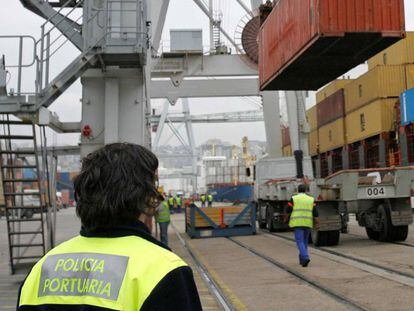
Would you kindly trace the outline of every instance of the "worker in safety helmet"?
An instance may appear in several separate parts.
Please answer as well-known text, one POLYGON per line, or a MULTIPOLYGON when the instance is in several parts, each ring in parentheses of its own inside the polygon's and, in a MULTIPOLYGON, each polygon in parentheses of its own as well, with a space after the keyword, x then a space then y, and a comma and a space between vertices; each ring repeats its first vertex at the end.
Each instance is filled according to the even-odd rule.
POLYGON ((296 242, 299 252, 299 262, 303 267, 307 267, 310 261, 308 250, 308 244, 311 231, 314 226, 317 228, 319 227, 319 215, 314 202, 314 198, 306 194, 306 185, 299 185, 298 190, 298 194, 293 196, 291 200, 288 204, 287 215, 286 213, 285 222, 289 221, 289 227, 293 228, 296 242))
POLYGON ((176 209, 177 213, 181 213, 182 203, 182 197, 180 195, 176 195, 175 200, 176 205, 176 209))
POLYGON ((207 195, 208 207, 212 207, 213 201, 213 195, 211 194, 209 194, 207 195))
POLYGON ((207 196, 203 193, 200 197, 201 205, 202 208, 206 207, 207 196))
POLYGON ((202 310, 192 271, 183 260, 176 255, 166 246, 152 237, 144 223, 147 217, 155 214, 156 209, 163 198, 157 191, 157 179, 156 172, 159 162, 153 153, 142 146, 124 143, 116 143, 104 147, 94 152, 83 159, 81 172, 74 181, 77 214, 80 218, 82 226, 80 235, 61 244, 49 252, 34 266, 22 285, 19 293, 17 310, 140 310, 202 310))
POLYGON ((170 212, 169 205, 166 199, 159 206, 156 213, 155 217, 156 221, 159 225, 160 231, 161 242, 168 246, 168 227, 170 223, 170 212))

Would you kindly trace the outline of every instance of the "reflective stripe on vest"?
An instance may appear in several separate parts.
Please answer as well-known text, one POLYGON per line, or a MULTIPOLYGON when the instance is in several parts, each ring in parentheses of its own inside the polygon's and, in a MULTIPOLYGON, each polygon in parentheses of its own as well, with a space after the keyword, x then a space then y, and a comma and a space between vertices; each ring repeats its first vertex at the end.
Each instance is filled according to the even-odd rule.
POLYGON ((314 198, 305 194, 299 194, 294 196, 293 197, 293 210, 290 217, 289 226, 293 228, 296 227, 304 227, 313 228, 313 218, 314 198))
POLYGON ((169 222, 170 220, 170 211, 168 203, 165 201, 164 201, 161 206, 156 217, 156 221, 160 223, 169 222))
POLYGON ((179 267, 186 266, 185 262, 173 253, 139 237, 131 236, 116 238, 87 238, 79 236, 61 244, 44 256, 33 268, 23 285, 19 302, 19 306, 32 306, 48 304, 65 305, 88 305, 117 310, 139 310, 155 287, 168 273, 179 267))

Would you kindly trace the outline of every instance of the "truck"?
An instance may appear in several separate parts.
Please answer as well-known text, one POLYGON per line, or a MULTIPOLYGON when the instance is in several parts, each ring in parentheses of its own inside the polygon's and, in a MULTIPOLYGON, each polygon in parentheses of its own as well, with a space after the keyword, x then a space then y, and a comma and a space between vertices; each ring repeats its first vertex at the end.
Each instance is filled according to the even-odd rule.
MULTIPOLYGON (((349 214, 355 214, 358 224, 366 229, 367 236, 372 240, 385 241, 403 241, 407 238, 409 225, 413 222, 411 202, 411 197, 414 192, 414 167, 409 166, 401 167, 366 169, 347 169, 340 171, 325 178, 314 178, 312 160, 309 156, 307 141, 309 129, 305 115, 305 93, 301 91, 288 91, 285 96, 287 105, 292 147, 294 151, 294 157, 282 157, 279 150, 269 148, 269 154, 256 162, 254 170, 255 181, 254 190, 254 201, 256 205, 258 225, 262 229, 266 229, 270 231, 285 231, 289 229, 283 218, 290 198, 297 193, 297 189, 300 184, 305 184, 308 188, 308 194, 314 197, 319 212, 320 228, 314 228, 311 235, 312 241, 316 246, 333 246, 339 243, 341 233, 348 233, 349 214)), ((269 101, 263 101, 267 140, 280 145, 280 126, 274 116, 279 116, 278 108, 279 102, 277 97, 277 104, 270 108, 266 107, 269 101)))

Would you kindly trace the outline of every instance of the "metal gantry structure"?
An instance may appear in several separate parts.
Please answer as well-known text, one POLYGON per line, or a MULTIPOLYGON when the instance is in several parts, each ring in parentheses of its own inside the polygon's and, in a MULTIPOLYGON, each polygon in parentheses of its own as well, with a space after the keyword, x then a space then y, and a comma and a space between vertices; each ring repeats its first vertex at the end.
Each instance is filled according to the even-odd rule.
MULTIPOLYGON (((29 36, 0 36, 0 40, 16 39, 17 44, 18 64, 7 64, 7 57, 0 62, 0 113, 7 114, 10 120, 15 120, 12 116, 29 123, 49 127, 61 133, 78 133, 87 127, 89 135, 81 135, 80 152, 82 157, 107 144, 115 142, 128 142, 151 146, 151 99, 165 99, 170 104, 191 98, 261 96, 263 103, 263 116, 265 123, 269 156, 282 157, 278 92, 259 92, 257 67, 248 65, 238 54, 226 54, 221 45, 222 36, 231 44, 237 53, 244 53, 214 13, 211 1, 193 0, 209 20, 211 27, 210 36, 214 47, 209 54, 178 54, 167 57, 158 54, 170 0, 104 0, 100 1, 84 0, 52 1, 20 0, 24 7, 46 20, 41 26, 39 39, 29 36), (69 123, 62 122, 48 108, 80 77, 82 85, 82 121, 69 123), (53 69, 59 60, 58 53, 69 47, 77 49, 79 54, 60 72, 53 76, 53 69), (22 80, 28 67, 36 72, 33 87, 29 90, 24 90, 22 80), (17 84, 13 87, 7 86, 7 71, 15 71, 17 84), (23 51, 30 50, 32 58, 28 63, 24 63, 23 51)), ((187 103, 183 112, 183 118, 188 138, 189 153, 193 159, 193 173, 196 162, 192 123, 218 121, 220 116, 201 116, 192 120, 187 103)), ((261 0, 250 0, 250 9, 244 1, 236 0, 249 15, 263 2, 261 0)), ((34 152, 35 158, 47 154, 47 146, 39 146, 43 152, 34 152)), ((7 208, 18 208, 17 202, 9 201, 7 208)), ((38 166, 39 174, 46 174, 46 167, 38 166)), ((7 158, 3 156, 2 169, 6 169, 7 158)), ((233 120, 246 117, 233 115, 233 120)), ((175 123, 163 121, 168 126, 175 123)), ((15 233, 9 229, 9 236, 15 233)))

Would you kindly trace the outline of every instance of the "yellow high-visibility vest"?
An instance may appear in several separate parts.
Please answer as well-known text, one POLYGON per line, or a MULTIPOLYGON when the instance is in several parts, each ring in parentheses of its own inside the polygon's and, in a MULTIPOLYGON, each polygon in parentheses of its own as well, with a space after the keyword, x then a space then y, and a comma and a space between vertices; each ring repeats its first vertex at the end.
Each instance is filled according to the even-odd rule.
POLYGON ((169 273, 173 270, 187 264, 173 253, 140 237, 130 236, 115 238, 89 238, 78 236, 56 247, 43 257, 33 268, 23 285, 19 302, 19 306, 32 306, 48 304, 65 305, 88 305, 117 310, 139 310, 158 283, 169 273))
POLYGON ((159 223, 169 222, 170 220, 170 211, 168 203, 165 201, 163 201, 161 207, 156 216, 156 221, 159 223))
POLYGON ((314 198, 303 193, 301 193, 292 197, 293 201, 293 210, 290 217, 289 225, 291 228, 300 227, 304 227, 313 228, 313 218, 314 198))

